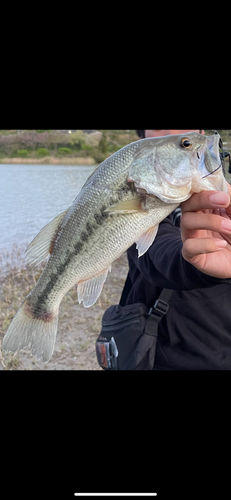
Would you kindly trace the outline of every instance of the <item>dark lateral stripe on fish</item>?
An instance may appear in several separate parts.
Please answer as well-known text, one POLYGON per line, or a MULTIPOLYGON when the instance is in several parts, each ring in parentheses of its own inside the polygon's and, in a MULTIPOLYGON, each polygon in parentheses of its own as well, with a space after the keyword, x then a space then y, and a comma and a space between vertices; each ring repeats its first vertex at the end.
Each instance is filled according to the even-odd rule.
MULTIPOLYGON (((106 207, 107 206, 103 204, 99 210, 93 216, 97 224, 90 224, 90 222, 87 222, 85 229, 81 232, 80 239, 75 243, 73 251, 67 250, 66 255, 65 261, 57 267, 57 271, 50 275, 50 279, 45 288, 37 298, 33 313, 36 317, 40 317, 45 314, 44 308, 44 304, 48 298, 49 294, 60 277, 66 269, 73 257, 75 257, 80 253, 84 246, 84 245, 92 235, 97 226, 102 225, 108 217, 112 217, 109 213, 105 212, 106 207)), ((128 183, 117 191, 117 200, 122 199, 126 193, 130 191, 134 194, 134 187, 133 183, 128 183)), ((109 205, 113 204, 116 200, 115 198, 111 198, 109 205)))
MULTIPOLYGON (((32 312, 33 315, 37 317, 41 317, 45 314, 44 307, 43 307, 49 295, 49 294, 60 277, 66 269, 73 257, 75 257, 80 253, 84 246, 84 245, 97 227, 95 224, 92 225, 88 222, 84 231, 82 231, 80 235, 81 239, 75 243, 73 253, 69 250, 66 251, 66 258, 64 262, 58 266, 56 271, 50 275, 50 279, 45 288, 37 298, 35 307, 32 312)), ((104 221, 108 218, 109 214, 104 212, 107 206, 103 205, 98 213, 93 215, 98 225, 102 225, 104 221)))
POLYGON ((25 306, 24 311, 27 317, 34 319, 39 319, 45 322, 45 323, 52 322, 54 318, 54 314, 52 313, 47 312, 45 309, 38 306, 34 307, 30 304, 30 298, 29 296, 26 302, 25 301, 25 306))
POLYGON ((102 225, 104 221, 109 215, 109 214, 105 212, 106 208, 106 207, 107 206, 103 205, 100 210, 100 213, 98 212, 94 214, 94 216, 95 220, 98 225, 102 225))
POLYGON ((81 235, 81 241, 86 242, 87 242, 90 236, 88 233, 89 232, 86 232, 82 231, 80 237, 81 235))
POLYGON ((86 229, 89 236, 91 236, 93 232, 93 228, 97 227, 92 225, 88 222, 86 226, 86 229))

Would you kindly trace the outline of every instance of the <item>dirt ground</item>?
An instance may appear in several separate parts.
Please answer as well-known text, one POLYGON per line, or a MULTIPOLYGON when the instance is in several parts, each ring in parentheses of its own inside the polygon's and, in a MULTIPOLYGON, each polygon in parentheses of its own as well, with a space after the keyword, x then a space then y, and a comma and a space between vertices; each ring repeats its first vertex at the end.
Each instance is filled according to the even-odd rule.
MULTIPOLYGON (((56 343, 53 355, 50 361, 46 364, 36 359, 31 353, 28 348, 16 354, 4 353, 0 350, 0 370, 100 370, 96 357, 95 350, 95 342, 100 330, 102 316, 104 312, 111 304, 115 304, 119 301, 128 269, 126 252, 122 257, 113 263, 111 273, 109 273, 100 297, 92 307, 86 308, 81 304, 78 303, 76 287, 72 288, 65 296, 60 306, 59 320, 56 343)), ((18 309, 23 299, 33 288, 40 273, 33 271, 27 267, 27 268, 20 271, 13 271, 1 280, 0 303, 0 340, 1 342, 11 320, 18 309)))

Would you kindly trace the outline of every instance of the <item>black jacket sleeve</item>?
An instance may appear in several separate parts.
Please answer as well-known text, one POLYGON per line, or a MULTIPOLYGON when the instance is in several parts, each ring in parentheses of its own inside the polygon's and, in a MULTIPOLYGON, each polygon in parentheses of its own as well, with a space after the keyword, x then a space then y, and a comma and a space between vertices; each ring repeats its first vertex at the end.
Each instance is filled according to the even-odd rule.
POLYGON ((175 290, 191 290, 197 288, 204 288, 214 286, 218 284, 231 283, 231 279, 227 280, 223 280, 206 275, 198 270, 184 259, 181 252, 183 244, 181 238, 180 229, 174 226, 170 219, 166 218, 160 225, 155 241, 146 253, 142 257, 138 258, 138 254, 135 243, 128 251, 128 260, 133 262, 134 265, 130 266, 130 270, 136 268, 150 284, 154 285, 161 288, 169 288, 175 290))

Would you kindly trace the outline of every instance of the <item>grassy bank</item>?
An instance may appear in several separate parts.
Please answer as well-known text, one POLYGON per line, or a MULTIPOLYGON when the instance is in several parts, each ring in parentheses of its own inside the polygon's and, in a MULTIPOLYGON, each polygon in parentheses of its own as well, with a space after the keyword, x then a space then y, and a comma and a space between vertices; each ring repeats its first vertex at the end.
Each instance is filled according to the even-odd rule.
POLYGON ((135 131, 125 130, 97 130, 87 133, 81 130, 73 131, 69 135, 68 131, 58 131, 54 130, 40 131, 33 130, 13 131, 0 130, 0 163, 17 163, 44 164, 89 165, 99 164, 112 154, 126 145, 138 139, 135 131))
MULTIPOLYGON (((15 130, 0 130, 0 164, 42 164, 65 165, 95 165, 100 163, 114 153, 126 145, 139 139, 135 130, 95 130, 90 133, 81 130, 71 131, 44 130, 39 131, 35 130, 23 130, 19 131, 15 130)), ((223 130, 219 132, 224 142, 230 141, 231 130, 223 130)), ((206 130, 204 134, 209 135, 213 134, 213 130, 206 130)))

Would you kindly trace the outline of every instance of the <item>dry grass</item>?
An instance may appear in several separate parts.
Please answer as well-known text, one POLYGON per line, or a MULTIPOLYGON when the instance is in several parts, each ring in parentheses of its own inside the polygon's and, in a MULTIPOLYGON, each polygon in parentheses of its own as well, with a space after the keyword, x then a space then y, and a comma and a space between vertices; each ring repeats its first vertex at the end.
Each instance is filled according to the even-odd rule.
MULTIPOLYGON (((25 248, 15 245, 11 251, 1 251, 0 256, 0 339, 2 339, 10 323, 17 311, 26 295, 30 292, 35 285, 38 278, 44 266, 44 263, 33 269, 26 265, 24 260, 25 248)), ((7 369, 14 369, 18 368, 19 364, 17 353, 6 355, 1 352, 0 359, 2 366, 7 369)))

